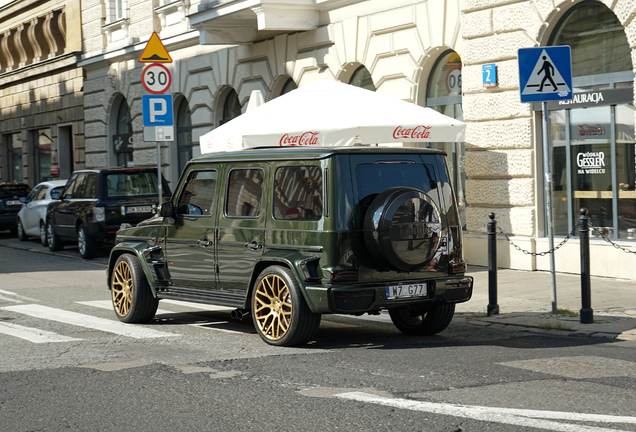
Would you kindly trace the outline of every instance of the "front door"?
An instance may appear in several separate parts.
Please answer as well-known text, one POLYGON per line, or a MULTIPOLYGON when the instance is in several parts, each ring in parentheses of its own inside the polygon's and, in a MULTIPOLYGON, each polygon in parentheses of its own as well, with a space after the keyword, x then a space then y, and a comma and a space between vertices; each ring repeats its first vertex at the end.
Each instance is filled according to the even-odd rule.
POLYGON ((219 219, 218 248, 219 264, 219 282, 221 289, 242 294, 246 294, 254 266, 263 253, 263 249, 266 214, 271 193, 269 186, 269 166, 265 163, 255 163, 248 166, 235 164, 228 166, 225 173, 227 188, 224 192, 224 207, 219 219))
POLYGON ((166 253, 171 280, 175 286, 187 288, 216 289, 216 272, 215 244, 217 215, 216 206, 218 167, 191 170, 176 204, 176 215, 174 224, 165 222, 167 228, 166 239, 166 253))

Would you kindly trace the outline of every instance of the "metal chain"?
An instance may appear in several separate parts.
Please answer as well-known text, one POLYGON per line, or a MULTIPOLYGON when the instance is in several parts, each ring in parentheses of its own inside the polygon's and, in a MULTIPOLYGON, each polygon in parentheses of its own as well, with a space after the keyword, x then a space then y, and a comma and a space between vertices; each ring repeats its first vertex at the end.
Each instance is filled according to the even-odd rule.
POLYGON ((500 232, 515 249, 527 255, 536 256, 544 256, 553 253, 560 248, 574 235, 576 231, 581 225, 580 221, 573 229, 565 238, 562 242, 555 247, 547 251, 543 252, 531 252, 523 249, 517 245, 512 242, 512 241, 500 227, 497 227, 500 232))
POLYGON ((636 254, 636 251, 632 250, 630 250, 615 243, 603 234, 601 230, 590 223, 589 225, 590 229, 596 231, 600 237, 610 244, 615 248, 627 253, 636 254))

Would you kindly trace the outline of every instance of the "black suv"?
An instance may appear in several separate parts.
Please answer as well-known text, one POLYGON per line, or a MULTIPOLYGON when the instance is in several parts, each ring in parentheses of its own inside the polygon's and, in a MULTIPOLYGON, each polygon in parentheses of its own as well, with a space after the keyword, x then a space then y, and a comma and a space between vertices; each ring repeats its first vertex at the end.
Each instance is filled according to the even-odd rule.
POLYGON ((12 234, 17 234, 17 215, 23 205, 19 198, 26 198, 32 189, 27 184, 16 182, 0 182, 0 231, 6 230, 10 230, 12 234))
MULTIPOLYGON (((101 169, 74 171, 60 196, 52 194, 53 201, 49 204, 47 211, 47 238, 49 250, 54 251, 63 249, 65 241, 77 241, 80 254, 84 259, 90 259, 96 255, 98 244, 113 242, 117 231, 122 223, 134 225, 156 214, 158 203, 158 193, 157 170, 148 168, 105 168, 101 169)), ((170 190, 162 175, 162 192, 164 200, 171 198, 170 190)))
POLYGON ((160 299, 176 299, 235 307, 233 318, 251 316, 257 332, 268 344, 290 346, 308 342, 318 328, 322 314, 377 314, 387 309, 395 326, 405 334, 428 335, 443 331, 453 319, 455 304, 471 299, 473 279, 465 274, 466 266, 463 260, 461 226, 454 194, 450 183, 444 153, 427 149, 370 147, 327 148, 309 147, 282 147, 213 154, 194 159, 185 167, 172 200, 161 205, 160 216, 143 222, 134 228, 122 228, 117 234, 117 244, 111 251, 107 274, 115 312, 123 322, 144 322, 153 319, 160 299))

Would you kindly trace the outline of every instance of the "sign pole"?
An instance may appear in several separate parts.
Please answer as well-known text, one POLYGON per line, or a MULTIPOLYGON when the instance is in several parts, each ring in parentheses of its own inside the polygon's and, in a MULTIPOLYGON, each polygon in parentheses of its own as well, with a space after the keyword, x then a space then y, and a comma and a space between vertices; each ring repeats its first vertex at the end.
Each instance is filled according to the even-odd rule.
POLYGON ((161 161, 161 156, 160 152, 161 142, 157 140, 157 159, 158 191, 158 204, 161 205, 162 203, 162 182, 161 161))
POLYGON ((523 48, 518 50, 519 81, 521 102, 542 102, 542 137, 543 161, 545 177, 544 181, 547 234, 549 242, 550 269, 552 285, 552 312, 557 313, 557 302, 554 249, 554 232, 552 201, 552 177, 550 161, 549 134, 548 127, 549 123, 547 101, 571 100, 573 95, 571 57, 571 48, 567 46, 545 46, 547 47, 523 48))
MULTIPOLYGON (((553 225, 552 196, 551 192, 552 186, 552 177, 550 161, 549 148, 548 113, 547 101, 542 102, 542 141, 545 178, 544 185, 547 222, 547 234, 549 242, 549 250, 553 251, 554 247, 553 225)), ((554 253, 550 253, 550 268, 552 287, 552 313, 556 313, 557 309, 557 300, 554 253)))

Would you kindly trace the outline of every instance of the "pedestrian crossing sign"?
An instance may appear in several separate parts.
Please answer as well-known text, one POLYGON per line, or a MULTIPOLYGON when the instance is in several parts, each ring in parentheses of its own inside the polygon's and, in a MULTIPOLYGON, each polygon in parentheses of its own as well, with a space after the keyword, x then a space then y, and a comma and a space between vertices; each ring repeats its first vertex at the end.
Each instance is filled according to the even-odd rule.
POLYGON ((551 47, 525 48, 518 50, 519 77, 521 102, 539 102, 565 100, 572 100, 571 50, 569 46, 553 46, 551 47))

